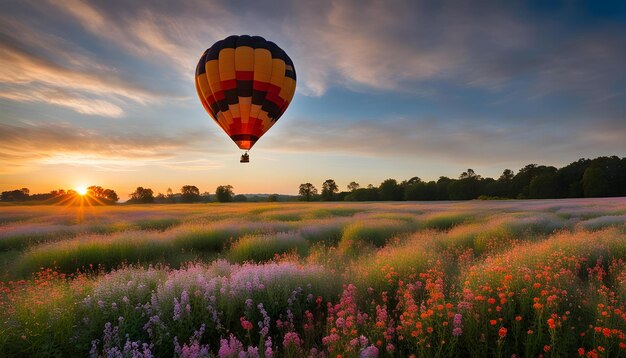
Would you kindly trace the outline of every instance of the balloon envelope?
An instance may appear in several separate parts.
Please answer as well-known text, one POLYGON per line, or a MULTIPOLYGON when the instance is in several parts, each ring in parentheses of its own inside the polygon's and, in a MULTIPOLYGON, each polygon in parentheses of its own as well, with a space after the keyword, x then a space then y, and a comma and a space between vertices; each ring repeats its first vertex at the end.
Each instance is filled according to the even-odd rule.
POLYGON ((294 64, 286 53, 275 44, 258 36, 231 36, 217 42, 203 53, 197 65, 195 79, 196 90, 206 111, 242 150, 249 150, 265 132, 271 128, 286 110, 294 95, 296 86, 296 74, 294 64))

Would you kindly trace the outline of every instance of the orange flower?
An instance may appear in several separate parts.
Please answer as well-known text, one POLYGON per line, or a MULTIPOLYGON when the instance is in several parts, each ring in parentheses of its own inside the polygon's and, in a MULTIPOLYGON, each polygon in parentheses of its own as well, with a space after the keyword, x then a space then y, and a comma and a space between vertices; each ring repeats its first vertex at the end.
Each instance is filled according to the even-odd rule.
POLYGON ((544 352, 546 352, 546 353, 551 351, 551 346, 549 345, 544 345, 544 349, 543 347, 544 352))
POLYGON ((522 319, 522 317, 520 316, 516 316, 515 319, 517 321, 521 321, 522 319))
POLYGON ((497 320, 490 320, 490 324, 493 326, 495 326, 497 324, 497 320))
POLYGON ((489 304, 495 304, 496 300, 494 298, 490 298, 487 300, 489 304))
POLYGON ((506 337, 507 333, 508 330, 504 327, 501 327, 498 333, 499 337, 503 338, 506 337))
POLYGON ((551 318, 547 320, 548 325, 550 329, 555 329, 556 327, 556 325, 554 319, 551 318))
POLYGON ((608 328, 604 328, 602 331, 603 335, 608 338, 611 336, 611 330, 608 328))

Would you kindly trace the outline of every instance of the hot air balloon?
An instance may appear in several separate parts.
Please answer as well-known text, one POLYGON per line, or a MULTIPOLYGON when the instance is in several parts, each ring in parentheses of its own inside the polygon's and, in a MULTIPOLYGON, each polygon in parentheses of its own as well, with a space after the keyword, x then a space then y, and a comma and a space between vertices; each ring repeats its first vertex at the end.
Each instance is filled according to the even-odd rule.
POLYGON ((195 79, 196 90, 206 111, 234 142, 241 149, 246 151, 241 157, 240 163, 250 162, 248 152, 261 137, 278 121, 289 105, 295 92, 296 84, 296 74, 294 64, 286 53, 274 43, 257 36, 241 35, 243 36, 230 36, 217 42, 204 52, 197 65, 195 79))

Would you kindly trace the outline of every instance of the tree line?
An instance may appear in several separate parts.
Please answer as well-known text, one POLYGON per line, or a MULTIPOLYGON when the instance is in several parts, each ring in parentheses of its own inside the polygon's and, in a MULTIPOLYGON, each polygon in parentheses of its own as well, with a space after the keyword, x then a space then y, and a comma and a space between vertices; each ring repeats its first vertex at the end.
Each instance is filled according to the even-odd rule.
MULTIPOLYGON (((491 199, 534 199, 626 196, 626 158, 611 156, 592 159, 580 159, 561 168, 530 163, 516 172, 506 168, 497 179, 481 176, 471 169, 462 172, 458 178, 440 177, 435 181, 425 181, 416 176, 400 182, 395 179, 387 179, 376 187, 371 184, 364 187, 354 181, 348 184, 345 191, 340 191, 339 187, 332 178, 323 182, 320 191, 311 183, 300 184, 297 199, 304 201, 415 201, 491 199)), ((202 192, 194 185, 183 185, 177 193, 170 188, 164 193, 155 194, 151 188, 139 187, 129 195, 128 203, 159 203, 234 202, 286 201, 295 200, 293 196, 275 194, 260 196, 235 195, 232 185, 219 185, 214 193, 202 192)), ((76 191, 61 189, 42 194, 31 194, 27 188, 1 192, 0 201, 7 202, 18 202, 31 201, 47 203, 64 202, 68 199, 79 196, 76 191)), ((116 191, 98 186, 90 186, 86 197, 96 198, 96 204, 113 204, 119 201, 116 191)))
POLYGON ((334 179, 329 179, 322 183, 320 192, 312 183, 304 183, 299 186, 299 199, 305 201, 386 201, 419 200, 423 201, 446 200, 499 199, 536 199, 626 196, 626 158, 611 156, 592 159, 580 159, 561 168, 550 166, 531 164, 526 165, 516 173, 510 169, 505 169, 497 179, 483 177, 471 169, 462 172, 458 178, 440 177, 435 181, 424 181, 417 176, 400 182, 395 179, 387 179, 377 187, 370 185, 362 187, 355 181, 347 185, 347 191, 340 191, 334 179))
MULTIPOLYGON (((63 189, 53 190, 47 193, 30 194, 30 190, 27 188, 22 188, 8 191, 3 191, 0 195, 0 201, 7 202, 41 202, 46 203, 71 202, 71 200, 83 196, 74 190, 71 189, 67 190, 63 189)), ((119 201, 119 196, 113 189, 106 189, 99 186, 91 186, 87 188, 87 193, 86 197, 92 199, 94 205, 100 204, 101 205, 113 204, 119 201)))

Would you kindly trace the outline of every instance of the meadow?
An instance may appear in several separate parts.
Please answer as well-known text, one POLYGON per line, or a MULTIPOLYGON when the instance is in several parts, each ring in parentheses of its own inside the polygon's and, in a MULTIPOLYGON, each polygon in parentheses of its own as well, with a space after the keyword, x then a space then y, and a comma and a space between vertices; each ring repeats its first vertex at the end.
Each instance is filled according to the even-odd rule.
POLYGON ((0 205, 0 357, 88 356, 95 357, 347 357, 603 357, 626 356, 626 198, 585 199, 502 201, 353 203, 255 203, 167 205, 123 205, 103 207, 29 206, 0 205))

